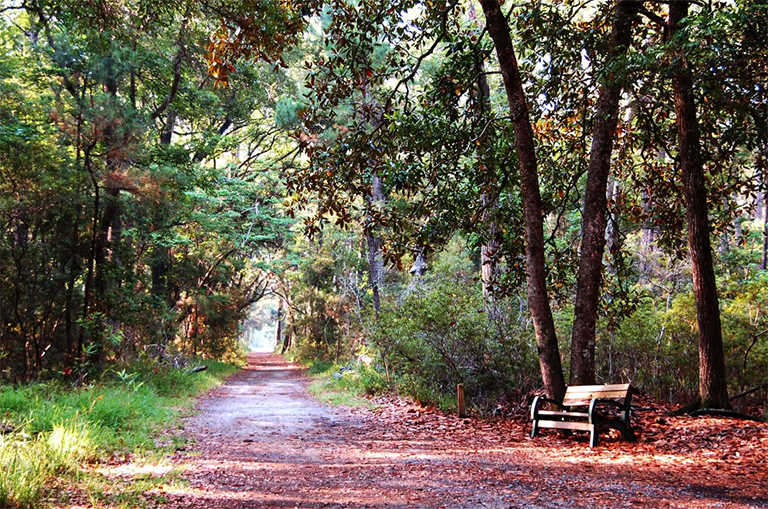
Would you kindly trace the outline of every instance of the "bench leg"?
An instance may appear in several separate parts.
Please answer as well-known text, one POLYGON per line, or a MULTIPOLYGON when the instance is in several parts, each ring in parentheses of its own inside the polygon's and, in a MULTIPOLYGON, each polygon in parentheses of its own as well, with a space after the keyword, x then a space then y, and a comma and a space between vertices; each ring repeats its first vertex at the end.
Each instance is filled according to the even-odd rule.
POLYGON ((621 430, 624 437, 627 441, 631 442, 635 442, 637 439, 633 429, 625 427, 624 426, 621 430))
POLYGON ((590 447, 593 448, 597 446, 598 442, 598 426, 596 425, 592 425, 590 432, 590 447))
POLYGON ((531 438, 535 438, 537 436, 539 428, 537 419, 536 421, 534 419, 532 427, 531 438))

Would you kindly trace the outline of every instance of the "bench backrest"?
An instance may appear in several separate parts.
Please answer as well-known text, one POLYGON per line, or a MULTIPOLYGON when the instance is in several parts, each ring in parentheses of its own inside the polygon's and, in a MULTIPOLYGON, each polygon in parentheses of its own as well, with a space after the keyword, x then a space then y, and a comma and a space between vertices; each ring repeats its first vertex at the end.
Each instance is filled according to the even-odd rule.
POLYGON ((578 386, 570 386, 568 387, 562 403, 564 407, 579 406, 588 406, 592 399, 598 398, 601 399, 610 399, 625 400, 631 390, 631 384, 625 384, 600 385, 578 386))

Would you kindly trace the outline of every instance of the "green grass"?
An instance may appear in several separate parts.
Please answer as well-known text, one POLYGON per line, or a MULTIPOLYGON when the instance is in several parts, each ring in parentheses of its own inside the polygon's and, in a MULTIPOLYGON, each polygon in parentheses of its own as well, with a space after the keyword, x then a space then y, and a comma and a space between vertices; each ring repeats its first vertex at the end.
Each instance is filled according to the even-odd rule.
POLYGON ((386 388, 386 382, 383 376, 372 369, 362 364, 356 364, 353 369, 339 373, 342 366, 326 361, 315 361, 308 364, 307 369, 313 381, 309 387, 309 391, 320 401, 333 405, 340 405, 352 407, 372 407, 373 405, 368 396, 381 392, 386 388))
POLYGON ((361 363, 356 362, 351 365, 352 369, 344 371, 341 377, 335 375, 340 373, 342 365, 326 361, 310 361, 305 363, 308 373, 313 381, 309 387, 309 391, 320 401, 332 405, 340 405, 352 407, 370 407, 374 406, 369 397, 370 396, 387 392, 393 392, 422 404, 434 406, 446 412, 455 412, 457 408, 456 396, 452 394, 441 394, 423 385, 416 377, 402 376, 395 380, 388 381, 385 375, 361 363))
MULTIPOLYGON (((230 364, 207 361, 208 371, 193 373, 152 364, 138 364, 118 370, 108 369, 98 382, 86 387, 74 389, 63 383, 50 382, 17 387, 0 387, 0 416, 3 426, 14 431, 0 436, 0 507, 46 507, 41 500, 55 478, 87 492, 90 499, 102 497, 97 491, 102 490, 97 473, 79 468, 87 461, 98 461, 117 455, 151 458, 159 452, 155 440, 160 431, 193 405, 193 397, 215 386, 238 368, 230 364)), ((136 507, 144 505, 138 496, 157 480, 146 479, 139 483, 125 483, 124 489, 108 490, 115 506, 136 507)), ((171 438, 165 447, 174 447, 179 440, 171 438)))
POLYGON ((44 453, 46 445, 37 440, 30 441, 27 436, 15 433, 3 437, 0 443, 0 507, 19 506, 30 505, 39 499, 45 482, 53 472, 47 463, 44 453))

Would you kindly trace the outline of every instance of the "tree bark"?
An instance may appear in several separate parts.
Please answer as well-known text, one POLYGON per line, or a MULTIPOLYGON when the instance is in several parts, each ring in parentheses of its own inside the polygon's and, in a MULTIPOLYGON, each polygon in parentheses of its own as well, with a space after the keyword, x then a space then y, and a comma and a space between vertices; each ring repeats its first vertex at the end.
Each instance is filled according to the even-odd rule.
MULTIPOLYGON (((499 197, 498 190, 489 185, 483 191, 480 196, 481 220, 485 241, 481 248, 481 271, 482 291, 487 304, 492 304, 493 298, 493 285, 497 277, 498 267, 498 255, 500 248, 499 235, 500 231, 497 221, 497 212, 499 208, 499 197)), ((485 72, 485 68, 482 55, 476 48, 475 53, 475 67, 477 91, 477 107, 476 116, 479 122, 491 121, 490 89, 485 72)), ((489 164, 494 165, 495 159, 487 157, 488 144, 486 140, 495 135, 489 126, 482 138, 478 140, 477 153, 478 162, 481 166, 481 171, 487 175, 491 174, 488 168, 489 164)), ((490 318, 496 318, 495 314, 491 308, 490 318)))
MULTIPOLYGON (((702 407, 730 408, 726 380, 718 295, 713 264, 707 205, 707 190, 701 155, 698 120, 693 92, 693 80, 684 50, 677 47, 673 49, 674 69, 673 81, 676 121, 684 198, 686 203, 686 215, 694 292, 696 301, 699 336, 699 387, 700 403, 702 407)), ((689 1, 670 2, 668 34, 673 43, 681 22, 688 14, 689 1)))
POLYGON ((277 322, 275 342, 275 346, 280 345, 282 340, 283 326, 283 319, 284 321, 283 312, 283 305, 284 307, 283 298, 279 299, 277 314, 277 322))
MULTIPOLYGON (((170 272, 171 262, 170 249, 166 246, 159 243, 154 246, 154 255, 150 263, 151 274, 152 278, 152 294, 162 299, 169 308, 174 308, 176 300, 173 294, 169 289, 168 280, 168 273, 170 272)), ((168 109, 165 123, 159 137, 160 146, 169 147, 172 141, 173 133, 177 117, 176 112, 172 109, 168 109)))
MULTIPOLYGON (((373 295, 376 320, 380 315, 381 304, 380 293, 380 286, 383 273, 383 264, 381 254, 381 237, 370 231, 366 233, 368 248, 369 270, 370 283, 373 295)), ((381 179, 378 175, 374 174, 372 178, 372 188, 371 205, 384 202, 384 198, 381 179)))
MULTIPOLYGON (((95 278, 97 246, 98 230, 98 220, 100 213, 100 187, 94 170, 91 163, 90 147, 85 147, 83 156, 84 166, 90 178, 93 188, 94 196, 93 211, 91 221, 91 235, 86 277, 84 287, 82 317, 84 323, 90 315, 93 299, 93 290, 95 278)), ((85 327, 81 325, 78 336, 78 342, 76 355, 81 361, 84 354, 85 342, 85 327)))
MULTIPOLYGON (((66 286, 66 302, 64 311, 65 329, 65 354, 68 362, 76 357, 74 338, 75 324, 73 317, 75 302, 74 295, 78 277, 82 271, 79 261, 77 249, 79 224, 76 223, 76 226, 73 230, 72 255, 72 260, 69 267, 69 274, 66 286)), ((2 331, 2 321, 0 321, 0 334, 2 331)), ((77 218, 78 220, 80 215, 78 212, 77 218)))
MULTIPOLYGON (((618 122, 619 102, 622 91, 622 81, 613 71, 606 75, 600 88, 594 119, 594 129, 588 169, 582 225, 582 238, 574 312, 575 316, 572 333, 570 384, 575 385, 591 385, 595 383, 595 353, 597 312, 602 282, 603 258, 606 239, 607 213, 607 184, 610 171, 610 161, 618 122)), ((615 63, 616 59, 626 54, 632 38, 632 25, 634 21, 638 2, 625 0, 617 0, 611 40, 612 53, 608 65, 615 63)))
POLYGON ((539 190, 538 173, 533 133, 519 71, 507 21, 503 15, 498 0, 482 0, 481 4, 486 18, 487 27, 495 46, 512 118, 520 171, 521 195, 525 225, 525 240, 528 300, 536 334, 540 367, 547 396, 553 399, 561 400, 565 393, 565 384, 555 327, 546 286, 546 275, 543 224, 543 207, 539 190))
POLYGON ((762 240, 761 269, 765 271, 768 267, 768 174, 765 167, 765 162, 762 154, 758 153, 756 157, 756 165, 763 182, 762 211, 762 218, 763 222, 762 229, 762 240))
POLYGON ((380 241, 379 237, 370 232, 366 234, 368 247, 369 277, 373 295, 375 314, 377 319, 379 318, 381 306, 380 295, 380 279, 381 275, 379 269, 380 265, 380 241))

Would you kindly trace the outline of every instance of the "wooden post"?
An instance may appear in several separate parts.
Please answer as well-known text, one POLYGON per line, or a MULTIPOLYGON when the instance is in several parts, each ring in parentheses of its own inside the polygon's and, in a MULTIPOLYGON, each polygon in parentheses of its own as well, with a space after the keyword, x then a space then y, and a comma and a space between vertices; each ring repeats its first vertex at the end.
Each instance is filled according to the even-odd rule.
POLYGON ((458 384, 457 387, 458 417, 462 418, 466 417, 465 398, 464 393, 464 389, 463 384, 458 384))

